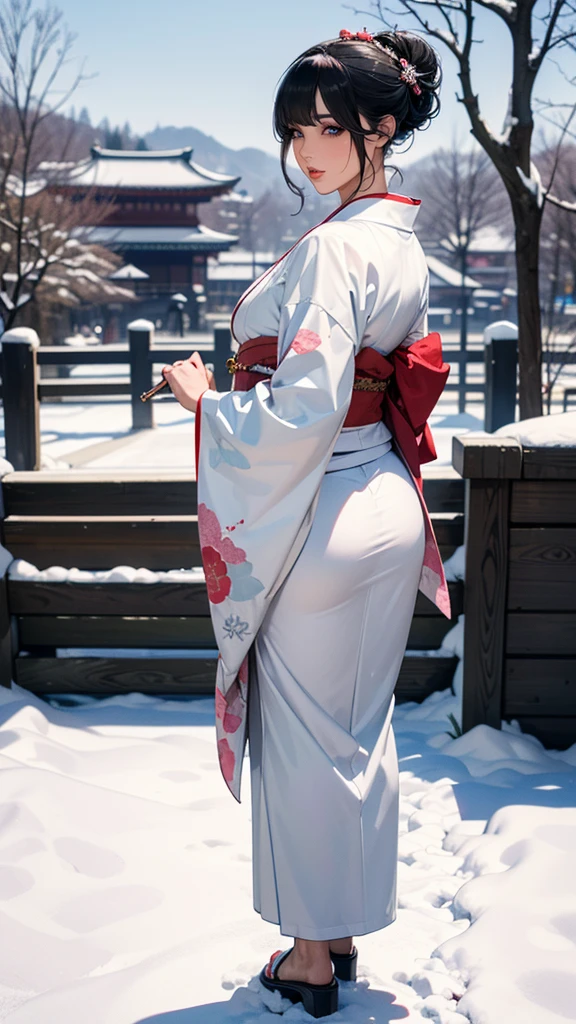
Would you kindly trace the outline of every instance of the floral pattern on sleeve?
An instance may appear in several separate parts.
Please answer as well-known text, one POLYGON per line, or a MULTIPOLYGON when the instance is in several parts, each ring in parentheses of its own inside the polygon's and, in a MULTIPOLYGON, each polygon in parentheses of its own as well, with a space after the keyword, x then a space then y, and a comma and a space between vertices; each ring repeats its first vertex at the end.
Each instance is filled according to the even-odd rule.
POLYGON ((297 332, 290 345, 290 349, 301 355, 313 351, 321 345, 321 337, 315 332, 305 328, 300 328, 297 332))
MULTIPOLYGON (((224 535, 216 513, 203 503, 198 506, 198 524, 202 557, 209 600, 216 605, 228 598, 235 601, 247 601, 264 589, 264 584, 252 575, 253 564, 247 560, 246 551, 234 544, 230 536, 224 535)), ((238 524, 227 528, 231 531, 236 529, 238 524)))

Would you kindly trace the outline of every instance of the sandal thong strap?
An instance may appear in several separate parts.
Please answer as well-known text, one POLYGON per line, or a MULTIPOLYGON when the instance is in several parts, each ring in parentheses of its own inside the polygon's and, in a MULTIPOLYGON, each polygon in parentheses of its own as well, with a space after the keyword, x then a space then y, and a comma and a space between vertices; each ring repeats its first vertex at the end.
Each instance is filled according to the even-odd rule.
POLYGON ((268 964, 265 969, 266 976, 271 980, 277 980, 277 972, 281 964, 287 957, 291 951, 291 948, 283 951, 279 950, 275 951, 271 956, 268 964))

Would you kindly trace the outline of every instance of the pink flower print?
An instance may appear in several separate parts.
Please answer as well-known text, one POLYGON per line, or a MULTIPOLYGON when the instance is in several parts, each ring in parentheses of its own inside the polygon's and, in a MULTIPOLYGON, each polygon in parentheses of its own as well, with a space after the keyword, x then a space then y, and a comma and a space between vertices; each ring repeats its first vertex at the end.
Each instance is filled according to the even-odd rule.
POLYGON ((217 745, 220 764, 223 776, 227 783, 232 783, 234 775, 235 761, 235 756, 226 738, 224 737, 218 741, 217 745))
POLYGON ((227 704, 226 699, 224 695, 220 689, 216 686, 215 693, 215 705, 216 717, 219 719, 223 719, 227 709, 227 704))
POLYGON ((215 695, 216 713, 216 717, 222 721, 222 726, 225 732, 230 733, 236 732, 243 720, 245 708, 245 702, 237 682, 235 682, 230 689, 226 696, 216 687, 215 695))
POLYGON ((248 681, 248 655, 246 655, 240 667, 238 675, 241 684, 247 685, 248 681))
POLYGON ((209 508, 202 502, 198 507, 198 518, 199 534, 202 547, 209 546, 215 549, 225 561, 231 564, 240 564, 246 560, 246 552, 235 545, 229 537, 222 537, 222 530, 218 519, 214 511, 209 508))
POLYGON ((202 558, 205 574, 208 597, 212 603, 222 603, 230 593, 231 587, 231 580, 226 571, 226 563, 221 557, 217 550, 210 546, 201 548, 202 558))
POLYGON ((236 731, 241 724, 244 716, 245 708, 245 703, 239 685, 236 681, 226 695, 226 709, 223 718, 223 728, 225 732, 232 733, 236 731))
POLYGON ((198 507, 198 521, 199 533, 202 545, 210 545, 217 550, 220 542, 222 533, 218 519, 215 513, 211 510, 202 502, 198 507))
POLYGON ((299 329, 290 346, 297 354, 304 354, 313 351, 320 346, 321 342, 319 335, 312 331, 304 328, 299 329))
POLYGON ((240 564, 246 561, 246 552, 242 549, 236 546, 229 537, 225 537, 220 540, 217 549, 228 564, 240 564))

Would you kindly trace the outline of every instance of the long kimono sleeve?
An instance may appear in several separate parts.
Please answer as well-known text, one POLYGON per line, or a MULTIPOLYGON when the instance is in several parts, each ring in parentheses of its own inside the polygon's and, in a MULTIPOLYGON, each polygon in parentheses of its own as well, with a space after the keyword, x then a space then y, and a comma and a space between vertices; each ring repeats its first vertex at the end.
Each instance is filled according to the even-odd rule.
POLYGON ((300 243, 286 271, 278 334, 278 367, 269 381, 261 381, 247 392, 204 392, 197 415, 200 437, 197 466, 199 534, 211 614, 220 655, 217 674, 217 724, 220 730, 219 751, 224 777, 235 796, 239 797, 241 736, 232 741, 233 724, 242 725, 245 711, 247 655, 271 600, 296 559, 309 532, 323 476, 347 412, 352 393, 355 358, 367 313, 361 256, 347 250, 337 233, 317 232, 300 243))

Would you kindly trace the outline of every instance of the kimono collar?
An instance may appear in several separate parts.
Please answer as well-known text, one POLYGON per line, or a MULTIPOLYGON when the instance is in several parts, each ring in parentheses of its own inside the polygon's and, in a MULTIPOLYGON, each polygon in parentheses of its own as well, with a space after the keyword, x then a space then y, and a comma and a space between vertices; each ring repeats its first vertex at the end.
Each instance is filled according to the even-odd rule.
POLYGON ((353 199, 335 211, 331 219, 340 221, 345 220, 363 220, 375 222, 395 227, 411 232, 421 204, 420 200, 392 193, 381 193, 353 199))

